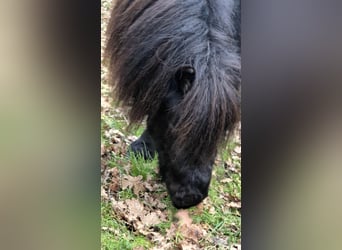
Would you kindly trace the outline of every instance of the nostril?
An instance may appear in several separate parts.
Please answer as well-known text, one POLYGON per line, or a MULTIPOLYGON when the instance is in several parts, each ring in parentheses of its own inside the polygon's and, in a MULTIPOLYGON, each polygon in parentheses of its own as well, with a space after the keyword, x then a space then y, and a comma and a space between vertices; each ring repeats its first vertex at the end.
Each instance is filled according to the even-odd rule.
POLYGON ((194 195, 187 195, 186 197, 185 195, 183 202, 186 204, 190 204, 198 200, 198 197, 194 195))
POLYGON ((202 201, 204 197, 200 193, 196 192, 194 192, 190 194, 184 194, 184 192, 178 192, 172 197, 172 201, 175 207, 178 208, 188 208, 194 206, 198 204, 202 201))

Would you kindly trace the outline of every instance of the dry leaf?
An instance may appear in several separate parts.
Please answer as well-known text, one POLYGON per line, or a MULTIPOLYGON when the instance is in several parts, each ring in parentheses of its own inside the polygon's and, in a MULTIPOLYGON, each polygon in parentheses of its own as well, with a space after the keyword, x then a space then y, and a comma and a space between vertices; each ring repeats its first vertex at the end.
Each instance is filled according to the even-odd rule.
POLYGON ((140 200, 134 199, 129 199, 131 200, 126 200, 125 202, 127 205, 128 215, 130 220, 133 220, 142 215, 144 210, 144 206, 138 201, 140 200))
POLYGON ((103 187, 102 185, 101 187, 101 197, 105 199, 108 199, 108 196, 104 188, 103 187))
POLYGON ((199 226, 194 224, 192 224, 192 220, 189 215, 188 210, 179 210, 176 214, 175 216, 179 219, 177 231, 183 236, 183 240, 180 244, 181 248, 184 249, 191 249, 193 248, 187 248, 189 247, 197 246, 192 244, 197 244, 202 237, 206 234, 205 230, 199 226))
POLYGON ((180 209, 175 215, 179 220, 179 224, 182 225, 191 225, 192 221, 192 220, 189 216, 188 210, 180 209))
POLYGON ((142 176, 132 177, 134 176, 124 175, 122 181, 122 187, 123 189, 132 188, 136 182, 140 182, 142 180, 142 176))
POLYGON ((230 204, 229 202, 227 206, 233 208, 241 208, 241 202, 230 202, 230 204))
POLYGON ((118 191, 120 187, 118 181, 114 182, 116 183, 112 183, 109 185, 109 189, 113 192, 117 192, 118 191))
POLYGON ((133 193, 138 196, 139 194, 140 193, 144 191, 145 191, 144 185, 141 183, 135 183, 133 187, 133 193))
POLYGON ((229 183, 233 181, 231 178, 226 178, 224 179, 223 179, 219 182, 224 183, 229 183))
POLYGON ((215 245, 219 247, 227 249, 228 246, 227 239, 218 237, 213 237, 212 240, 213 245, 215 245))
POLYGON ((161 222, 157 214, 155 213, 157 212, 154 212, 150 213, 144 216, 142 216, 141 220, 144 225, 149 226, 159 224, 161 222))
POLYGON ((105 145, 101 144, 101 156, 105 154, 106 152, 105 145))
POLYGON ((234 152, 238 154, 238 155, 241 154, 241 146, 237 146, 234 148, 234 152))
POLYGON ((141 246, 140 246, 133 248, 133 250, 144 250, 145 248, 141 246))
POLYGON ((231 246, 229 250, 241 250, 241 245, 239 244, 235 244, 231 246))
POLYGON ((197 225, 193 224, 189 225, 184 224, 179 227, 179 231, 185 239, 193 243, 198 243, 199 240, 203 237, 204 233, 201 227, 197 225))
POLYGON ((178 245, 181 250, 196 250, 200 249, 198 246, 187 242, 183 242, 179 244, 178 245))
POLYGON ((132 188, 134 193, 134 194, 139 195, 139 193, 145 191, 145 189, 144 185, 142 181, 142 176, 132 177, 134 176, 125 175, 122 180, 122 189, 132 188))

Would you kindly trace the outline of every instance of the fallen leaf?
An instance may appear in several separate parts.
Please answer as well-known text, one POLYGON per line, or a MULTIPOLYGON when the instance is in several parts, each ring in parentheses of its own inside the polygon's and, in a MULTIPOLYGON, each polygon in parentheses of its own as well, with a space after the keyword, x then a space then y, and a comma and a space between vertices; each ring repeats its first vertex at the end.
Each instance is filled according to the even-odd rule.
POLYGON ((226 178, 224 179, 223 179, 219 182, 224 183, 229 183, 233 181, 231 178, 226 178))
POLYGON ((175 217, 179 219, 179 224, 182 225, 191 225, 192 221, 192 220, 189 216, 188 210, 182 209, 180 209, 175 215, 175 217))
POLYGON ((101 230, 104 231, 109 232, 115 235, 121 234, 120 233, 120 231, 116 229, 108 227, 101 227, 101 230))
POLYGON ((241 153, 241 146, 237 146, 234 148, 234 152, 238 154, 239 156, 241 153))
POLYGON ((134 193, 134 194, 139 195, 139 193, 145 191, 145 189, 144 185, 142 181, 142 176, 132 177, 134 176, 125 175, 122 180, 122 188, 123 190, 128 188, 132 188, 134 193))
POLYGON ((105 154, 106 152, 105 145, 101 144, 101 156, 105 154))
POLYGON ((141 220, 144 225, 149 226, 159 224, 161 221, 158 216, 156 212, 152 212, 146 215, 142 216, 141 220))
POLYGON ((144 250, 145 248, 141 246, 140 246, 133 248, 133 250, 144 250))
POLYGON ((210 207, 208 212, 210 213, 208 214, 212 214, 212 215, 216 213, 216 211, 214 207, 212 206, 210 207))
POLYGON ((230 204, 229 202, 227 206, 233 208, 241 208, 241 202, 230 202, 230 204))
POLYGON ((119 184, 117 183, 119 182, 114 182, 116 183, 112 183, 109 185, 109 189, 113 192, 117 192, 120 188, 119 184))
POLYGON ((239 244, 235 244, 231 246, 229 250, 241 250, 241 245, 239 244))
POLYGON ((219 237, 213 237, 212 240, 213 245, 215 245, 219 248, 222 248, 227 249, 228 245, 227 239, 219 237))
POLYGON ((200 249, 197 245, 189 243, 190 242, 183 242, 179 244, 178 245, 179 249, 184 250, 196 250, 200 249))
POLYGON ((184 249, 193 249, 193 247, 196 247, 195 249, 198 249, 197 246, 192 244, 198 244, 199 240, 206 234, 206 232, 203 228, 198 225, 194 224, 192 224, 192 220, 189 215, 188 210, 184 210, 180 209, 175 215, 179 220, 177 224, 177 232, 181 234, 183 238, 182 242, 180 242, 180 246, 184 249))
POLYGON ((143 215, 144 207, 139 201, 140 200, 134 199, 129 199, 131 200, 126 200, 125 202, 127 205, 128 219, 131 220, 136 220, 139 216, 143 215))
POLYGON ((102 185, 101 187, 101 197, 105 199, 108 199, 108 196, 104 188, 103 187, 102 185))

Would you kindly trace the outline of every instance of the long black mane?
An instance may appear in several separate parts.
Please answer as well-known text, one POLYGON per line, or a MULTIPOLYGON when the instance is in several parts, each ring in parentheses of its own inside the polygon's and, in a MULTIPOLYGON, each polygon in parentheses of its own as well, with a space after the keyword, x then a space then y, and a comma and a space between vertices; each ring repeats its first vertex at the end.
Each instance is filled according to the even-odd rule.
POLYGON ((192 88, 174 109, 179 113, 179 119, 171 131, 176 138, 173 147, 179 151, 187 151, 189 159, 207 158, 216 153, 218 145, 227 138, 227 133, 231 132, 239 119, 240 109, 240 77, 239 28, 236 24, 239 20, 239 1, 223 0, 118 0, 113 10, 107 31, 107 45, 105 53, 105 57, 110 73, 110 80, 117 98, 122 104, 130 107, 129 118, 132 123, 139 123, 146 117, 154 114, 167 94, 177 71, 181 67, 190 65, 195 69, 196 77, 192 88))

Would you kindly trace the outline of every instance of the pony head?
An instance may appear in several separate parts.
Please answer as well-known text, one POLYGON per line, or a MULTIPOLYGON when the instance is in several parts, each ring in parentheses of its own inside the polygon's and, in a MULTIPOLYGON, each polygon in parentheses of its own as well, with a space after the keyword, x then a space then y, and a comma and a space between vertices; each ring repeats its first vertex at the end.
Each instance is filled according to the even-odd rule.
POLYGON ((158 153, 160 173, 165 182, 173 203, 176 208, 187 208, 200 203, 208 194, 212 168, 219 146, 223 144, 239 120, 240 87, 240 59, 234 19, 236 15, 234 1, 226 0, 205 0, 190 1, 172 0, 168 1, 158 0, 136 1, 119 1, 113 10, 107 33, 108 38, 105 56, 110 71, 110 80, 114 87, 114 92, 118 100, 130 107, 129 115, 131 123, 138 123, 147 118, 147 134, 158 153))

